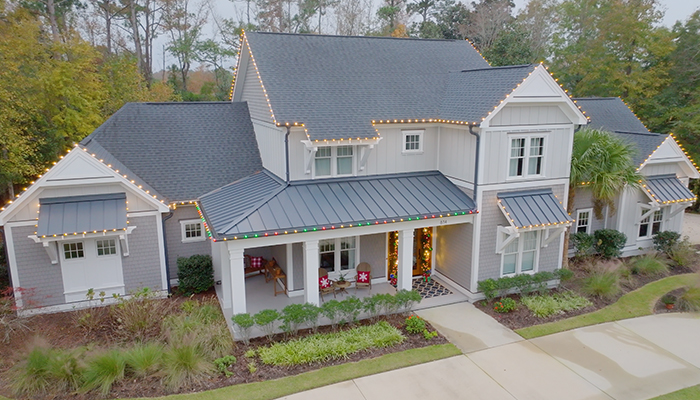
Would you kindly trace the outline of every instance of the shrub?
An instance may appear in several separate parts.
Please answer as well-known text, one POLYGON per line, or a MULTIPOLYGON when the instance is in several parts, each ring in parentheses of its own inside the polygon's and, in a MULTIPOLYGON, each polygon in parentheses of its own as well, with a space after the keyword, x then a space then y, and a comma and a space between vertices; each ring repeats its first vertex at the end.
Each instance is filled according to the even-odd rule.
POLYGON ((321 362, 348 357, 349 355, 359 351, 371 348, 378 348, 392 346, 402 342, 405 338, 397 329, 391 326, 385 321, 381 321, 376 324, 356 327, 349 330, 333 333, 311 335, 284 343, 276 343, 268 347, 258 349, 261 361, 266 364, 287 366, 321 362))
POLYGON ((405 324, 404 329, 409 333, 414 334, 423 332, 426 328, 426 323, 423 319, 416 315, 412 315, 405 319, 405 324))
POLYGON ((659 276, 668 274, 669 270, 668 261, 660 257, 656 254, 650 254, 642 256, 633 259, 631 267, 631 273, 647 276, 659 276))
POLYGON ((394 297, 398 307, 398 310, 402 310, 404 312, 410 312, 416 304, 422 300, 420 293, 414 290, 406 290, 404 289, 397 292, 394 297))
POLYGON ((572 271, 568 269, 561 268, 557 270, 556 269, 555 273, 555 277, 559 279, 563 282, 564 282, 568 281, 572 279, 574 275, 573 271, 572 271))
POLYGON ((532 275, 526 274, 521 274, 513 277, 512 284, 522 296, 527 296, 534 290, 535 280, 532 275))
POLYGON ((110 313, 117 326, 117 331, 123 340, 145 340, 156 337, 160 334, 161 323, 163 319, 172 314, 176 309, 177 305, 173 302, 166 299, 157 299, 156 293, 147 288, 132 292, 130 298, 120 298, 118 303, 110 308, 110 313))
POLYGON ((161 363, 161 358, 163 351, 163 346, 157 343, 149 343, 145 344, 138 344, 127 351, 125 355, 126 366, 136 377, 141 378, 155 374, 159 370, 161 363))
POLYGON ((494 311, 501 313, 508 313, 513 311, 518 307, 514 299, 506 297, 494 303, 494 311))
POLYGON ((178 343, 170 346, 163 354, 163 366, 162 370, 164 383, 169 390, 173 391, 177 390, 183 386, 199 382, 208 376, 211 369, 210 364, 205 361, 204 356, 198 349, 197 346, 191 343, 178 343))
POLYGON ((254 319, 250 314, 246 313, 240 313, 232 316, 233 327, 234 326, 240 335, 245 344, 248 345, 250 342, 250 332, 255 323, 254 319))
POLYGON ((267 337, 269 339, 271 339, 274 333, 275 329, 275 324, 280 318, 280 314, 277 310, 271 309, 267 309, 259 312, 253 316, 255 322, 260 328, 267 337))
POLYGON ((384 315, 390 315, 395 313, 398 311, 400 304, 399 306, 398 302, 395 297, 390 294, 379 294, 375 295, 378 300, 379 306, 382 311, 384 315))
POLYGON ((602 257, 607 259, 620 257, 622 248, 625 246, 627 238, 625 234, 613 229, 602 229, 594 232, 595 243, 595 249, 602 257))
POLYGON ((682 234, 672 231, 662 231, 654 235, 652 240, 656 250, 664 253, 669 254, 673 248, 680 240, 682 234))
POLYGON ((662 303, 666 304, 664 305, 675 304, 677 300, 676 296, 675 296, 671 294, 667 294, 661 297, 661 299, 662 303))
POLYGON ((218 372, 222 373, 228 378, 234 374, 228 368, 232 366, 236 361, 236 357, 232 355, 228 355, 223 357, 215 359, 214 364, 218 372))
POLYGON ((477 290, 483 293, 487 301, 490 302, 497 296, 498 292, 498 288, 495 280, 490 278, 479 282, 478 281, 477 290))
POLYGON ((377 296, 379 295, 372 295, 374 296, 365 297, 363 300, 362 308, 369 318, 374 320, 378 316, 381 311, 380 299, 377 296))
POLYGON ((679 296, 677 303, 679 308, 684 311, 700 311, 700 287, 691 287, 679 296))
POLYGON ((0 292, 0 342, 8 343, 12 334, 16 331, 21 330, 28 330, 29 328, 25 323, 25 321, 17 315, 17 308, 14 295, 15 290, 11 287, 8 287, 0 292))
POLYGON ((685 239, 676 243, 670 250, 667 254, 670 258, 677 266, 684 267, 688 267, 692 266, 697 258, 697 254, 696 251, 689 242, 687 236, 685 239))
POLYGON ((206 291, 214 285, 214 281, 212 259, 210 255, 195 255, 188 258, 183 257, 177 258, 178 272, 178 290, 185 295, 189 295, 206 291))
POLYGON ((101 354, 95 356, 89 360, 83 374, 83 384, 79 392, 85 393, 92 390, 98 390, 102 396, 106 396, 110 391, 113 384, 118 381, 124 378, 126 366, 126 359, 124 354, 119 350, 111 350, 111 351, 101 354))
POLYGON ((322 315, 329 319, 331 322, 332 328, 335 329, 341 317, 340 306, 340 302, 336 300, 331 300, 321 305, 321 311, 322 315))
POLYGON ((362 310, 362 301, 355 296, 351 296, 346 299, 340 302, 340 311, 342 316, 342 320, 346 323, 352 323, 356 322, 358 317, 362 310))
POLYGON ((575 249, 575 257, 580 258, 584 258, 592 255, 595 251, 596 239, 594 235, 591 235, 585 232, 578 232, 570 235, 570 240, 575 249))
POLYGON ((216 303, 202 303, 188 312, 168 316, 163 320, 162 335, 166 342, 173 345, 189 341, 201 353, 211 359, 221 357, 228 354, 232 351, 234 344, 222 313, 216 303))
POLYGON ((291 333, 296 335, 300 326, 304 324, 306 320, 306 316, 303 304, 291 304, 284 307, 281 314, 281 319, 283 322, 281 328, 284 332, 291 333))
POLYGON ((435 337, 437 337, 438 333, 439 332, 435 331, 430 332, 426 329, 424 329, 422 333, 423 333, 424 338, 427 340, 429 340, 435 337))
POLYGON ((594 272, 583 280, 582 292, 589 295, 604 298, 613 298, 620 292, 619 277, 615 272, 609 271, 605 272, 594 272))
POLYGON ((321 308, 313 304, 309 303, 306 303, 303 305, 304 309, 304 320, 307 326, 312 329, 315 333, 318 329, 319 323, 319 318, 321 314, 321 308))
POLYGON ((255 374, 257 371, 257 366, 255 362, 253 361, 252 361, 246 365, 248 369, 250 374, 255 374))
POLYGON ((78 389, 82 376, 82 369, 78 360, 78 352, 55 349, 37 344, 28 354, 27 357, 11 368, 8 374, 11 388, 14 394, 18 396, 42 394, 51 391, 68 391, 78 389))
POLYGON ((249 349, 244 353, 244 357, 249 358, 253 358, 257 356, 257 350, 255 349, 249 349))
POLYGON ((592 304, 588 299, 571 292, 559 293, 561 294, 525 297, 520 300, 536 317, 543 318, 559 313, 575 310, 586 307, 592 304))

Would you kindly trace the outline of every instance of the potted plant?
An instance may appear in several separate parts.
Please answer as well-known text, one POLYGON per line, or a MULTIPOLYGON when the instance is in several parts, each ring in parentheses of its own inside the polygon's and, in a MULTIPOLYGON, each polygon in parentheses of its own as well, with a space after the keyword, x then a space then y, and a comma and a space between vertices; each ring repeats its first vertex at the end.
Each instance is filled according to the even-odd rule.
POLYGON ((340 273, 342 274, 339 275, 339 279, 338 277, 337 282, 344 282, 346 281, 345 274, 340 273))
POLYGON ((675 296, 670 294, 665 294, 661 299, 661 300, 665 305, 668 310, 673 309, 676 301, 676 297, 675 296))

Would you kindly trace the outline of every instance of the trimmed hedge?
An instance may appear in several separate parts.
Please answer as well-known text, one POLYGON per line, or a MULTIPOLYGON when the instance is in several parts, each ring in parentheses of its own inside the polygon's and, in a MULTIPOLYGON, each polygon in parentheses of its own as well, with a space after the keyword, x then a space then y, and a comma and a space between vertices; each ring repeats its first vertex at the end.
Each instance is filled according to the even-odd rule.
POLYGON ((194 255, 188 258, 182 257, 177 258, 178 272, 178 290, 185 295, 189 295, 204 292, 211 288, 214 284, 214 276, 212 260, 211 256, 207 255, 194 255))
POLYGON ((551 280, 558 279, 565 281, 571 278, 573 274, 570 270, 564 269, 560 269, 553 272, 544 271, 533 274, 521 274, 513 276, 504 277, 496 280, 490 278, 479 282, 477 287, 478 291, 482 292, 489 302, 498 297, 503 297, 509 293, 514 288, 516 293, 526 296, 536 291, 543 294, 547 289, 547 282, 551 280))

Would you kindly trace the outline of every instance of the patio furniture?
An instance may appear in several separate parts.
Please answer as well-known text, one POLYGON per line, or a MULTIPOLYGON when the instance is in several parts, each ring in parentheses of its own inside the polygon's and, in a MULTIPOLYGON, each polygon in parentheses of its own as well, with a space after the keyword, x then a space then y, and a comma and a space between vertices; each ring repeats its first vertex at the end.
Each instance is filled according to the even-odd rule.
POLYGON ((335 296, 333 297, 336 298, 336 288, 334 285, 334 281, 328 278, 328 272, 324 268, 320 268, 318 273, 319 277, 319 293, 321 296, 321 300, 324 301, 323 295, 331 293, 335 296))
POLYGON ((338 293, 343 293, 348 294, 347 290, 346 289, 350 287, 352 283, 349 281, 333 281, 332 285, 335 287, 335 292, 338 293))
POLYGON ((279 293, 287 294, 287 284, 286 275, 279 265, 275 264, 272 270, 272 277, 274 292, 274 297, 279 293), (278 281, 279 285, 282 289, 278 291, 278 281))
POLYGON ((265 278, 266 283, 272 280, 273 280, 273 274, 272 274, 275 264, 276 266, 276 261, 274 258, 271 260, 266 262, 264 266, 264 270, 265 278))
POLYGON ((371 265, 365 262, 361 262, 356 268, 357 274, 355 282, 355 289, 362 288, 367 288, 371 290, 371 265))
MULTIPOLYGON (((244 259, 245 265, 244 270, 244 274, 247 278, 248 274, 251 274, 256 272, 260 274, 265 274, 265 266, 267 262, 263 257, 259 257, 247 255, 245 255, 244 259)), ((254 274, 250 276, 255 276, 254 274)))

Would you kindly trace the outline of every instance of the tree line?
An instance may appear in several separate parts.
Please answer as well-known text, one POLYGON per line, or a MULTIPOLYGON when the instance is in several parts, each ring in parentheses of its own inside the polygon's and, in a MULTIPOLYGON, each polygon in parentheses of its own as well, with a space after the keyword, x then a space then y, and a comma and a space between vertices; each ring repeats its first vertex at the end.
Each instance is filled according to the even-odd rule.
POLYGON ((239 13, 238 18, 221 18, 207 0, 0 0, 0 185, 0 196, 11 197, 73 144, 89 134, 127 101, 227 100, 241 29, 276 32, 409 37, 440 39, 468 39, 493 66, 545 62, 565 89, 575 96, 621 96, 652 131, 677 134, 694 156, 700 154, 700 141, 694 139, 700 128, 700 10, 669 28, 661 25, 663 13, 657 0, 530 0, 524 8, 516 11, 512 0, 481 0, 465 3, 452 0, 382 0, 380 5, 368 0, 234 0, 239 13), (158 37, 167 39, 165 49, 174 62, 165 68, 163 80, 154 75, 154 42, 158 37), (193 89, 192 69, 203 64, 212 79, 199 89, 193 89), (215 27, 212 34, 204 33, 209 26, 215 27))

